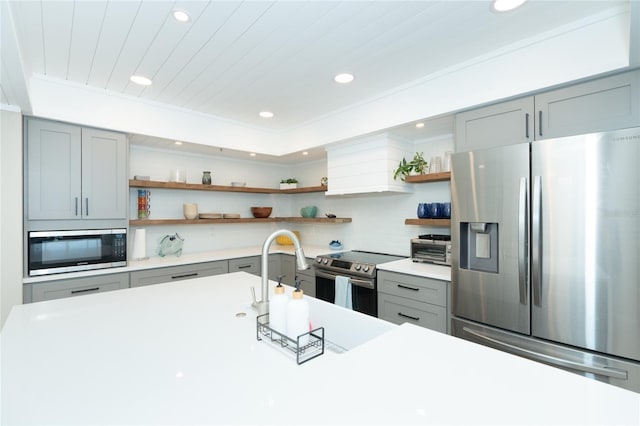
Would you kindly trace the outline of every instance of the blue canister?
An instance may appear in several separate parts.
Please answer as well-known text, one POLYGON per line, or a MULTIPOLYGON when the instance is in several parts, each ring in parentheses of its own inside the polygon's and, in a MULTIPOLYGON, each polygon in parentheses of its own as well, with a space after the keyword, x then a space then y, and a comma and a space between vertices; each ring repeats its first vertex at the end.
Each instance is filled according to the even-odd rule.
POLYGON ((449 202, 444 202, 446 203, 442 203, 443 208, 442 209, 442 217, 445 218, 450 218, 451 216, 451 203, 449 202))
POLYGON ((440 218, 442 213, 442 203, 432 203, 431 202, 429 212, 430 210, 429 217, 432 218, 440 218))
POLYGON ((419 203, 418 206, 417 212, 418 218, 428 218, 429 216, 431 203, 419 203))

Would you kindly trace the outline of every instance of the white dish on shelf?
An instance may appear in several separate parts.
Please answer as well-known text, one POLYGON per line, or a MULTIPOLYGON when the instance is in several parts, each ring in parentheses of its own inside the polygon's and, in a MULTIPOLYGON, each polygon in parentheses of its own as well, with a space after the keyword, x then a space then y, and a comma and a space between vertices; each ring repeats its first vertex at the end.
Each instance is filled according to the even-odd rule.
POLYGON ((236 187, 242 187, 246 186, 246 182, 231 182, 231 186, 236 187))
POLYGON ((223 217, 223 214, 221 213, 200 213, 199 215, 200 219, 218 219, 223 217))
POLYGON ((225 213, 224 215, 223 213, 223 218, 228 219, 238 219, 241 217, 240 214, 234 213, 225 213))

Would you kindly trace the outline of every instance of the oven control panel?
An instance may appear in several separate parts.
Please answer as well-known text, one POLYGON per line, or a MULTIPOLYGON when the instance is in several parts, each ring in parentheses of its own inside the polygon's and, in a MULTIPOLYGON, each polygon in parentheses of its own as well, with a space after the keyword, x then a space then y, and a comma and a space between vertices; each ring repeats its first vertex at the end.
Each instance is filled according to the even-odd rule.
POLYGON ((326 269, 338 274, 353 275, 357 275, 369 277, 375 276, 375 265, 366 263, 361 263, 322 256, 318 256, 316 259, 316 267, 322 269, 326 269))

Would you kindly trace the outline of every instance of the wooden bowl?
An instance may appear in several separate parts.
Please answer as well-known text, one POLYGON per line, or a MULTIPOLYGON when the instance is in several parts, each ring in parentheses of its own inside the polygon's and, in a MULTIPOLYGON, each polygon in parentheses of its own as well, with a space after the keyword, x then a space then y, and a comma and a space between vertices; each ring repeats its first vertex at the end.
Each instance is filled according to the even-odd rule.
POLYGON ((272 211, 272 207, 251 207, 251 211, 255 219, 256 218, 268 218, 270 215, 272 211))

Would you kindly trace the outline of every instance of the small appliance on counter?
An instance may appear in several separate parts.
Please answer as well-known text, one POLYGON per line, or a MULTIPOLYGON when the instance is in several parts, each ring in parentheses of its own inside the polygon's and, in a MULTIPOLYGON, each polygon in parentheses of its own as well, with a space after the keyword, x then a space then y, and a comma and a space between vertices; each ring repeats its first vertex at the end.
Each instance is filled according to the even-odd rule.
POLYGON ((411 240, 411 258, 413 262, 420 263, 430 263, 451 266, 451 256, 452 248, 450 235, 438 234, 425 234, 411 240))

